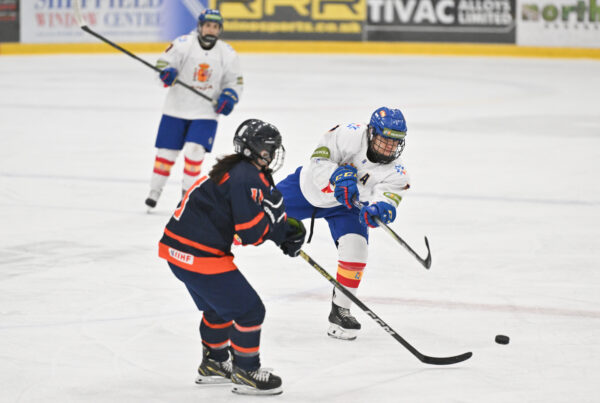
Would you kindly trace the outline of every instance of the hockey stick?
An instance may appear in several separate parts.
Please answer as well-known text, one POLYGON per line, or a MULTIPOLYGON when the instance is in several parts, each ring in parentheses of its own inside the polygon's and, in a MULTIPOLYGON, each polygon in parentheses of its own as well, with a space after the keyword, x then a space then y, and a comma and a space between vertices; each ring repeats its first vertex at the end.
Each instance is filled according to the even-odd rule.
MULTIPOLYGON (((87 26, 82 16, 81 11, 80 0, 74 0, 73 4, 73 8, 75 15, 75 17, 82 30, 88 33, 111 46, 135 59, 152 69, 160 73, 162 70, 153 65, 148 62, 101 35, 97 33, 87 26)), ((179 80, 175 79, 174 84, 178 84, 201 97, 210 102, 216 107, 217 102, 208 96, 197 90, 191 86, 179 80)))
POLYGON ((468 359, 472 356, 472 352, 468 352, 460 355, 448 357, 433 357, 425 355, 420 352, 398 334, 386 323, 366 306, 363 302, 356 297, 337 281, 323 268, 301 249, 300 256, 305 260, 333 285, 364 311, 369 316, 376 322, 389 334, 401 344, 423 363, 435 365, 447 365, 459 363, 468 359))
MULTIPOLYGON (((382 228, 399 243, 405 248, 428 270, 431 266, 431 256, 429 244, 428 240, 426 236, 424 238, 427 250, 427 256, 423 259, 398 235, 386 224, 381 221, 378 217, 372 217, 377 224, 382 228)), ((360 209, 365 205, 363 203, 355 199, 353 202, 354 206, 360 209)))

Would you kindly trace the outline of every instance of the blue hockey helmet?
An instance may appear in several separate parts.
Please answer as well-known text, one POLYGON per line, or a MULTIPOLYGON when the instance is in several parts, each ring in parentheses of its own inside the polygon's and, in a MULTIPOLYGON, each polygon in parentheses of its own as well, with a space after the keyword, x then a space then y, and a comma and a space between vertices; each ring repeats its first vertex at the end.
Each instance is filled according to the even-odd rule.
POLYGON ((206 9, 198 16, 198 25, 197 29, 199 35, 200 43, 204 49, 210 49, 214 46, 218 39, 219 35, 223 30, 223 18, 219 10, 213 9, 206 9), (202 30, 202 26, 208 22, 213 22, 219 24, 219 34, 216 35, 207 34, 203 35, 202 30))
POLYGON ((392 109, 385 107, 379 107, 371 116, 368 133, 369 135, 369 155, 374 162, 388 163, 398 158, 404 149, 405 139, 407 128, 405 119, 402 113, 399 109, 392 109))
POLYGON ((201 12, 201 13, 198 18, 198 22, 199 26, 203 25, 206 22, 214 22, 218 23, 222 28, 223 26, 223 18, 219 10, 215 9, 206 9, 201 12))

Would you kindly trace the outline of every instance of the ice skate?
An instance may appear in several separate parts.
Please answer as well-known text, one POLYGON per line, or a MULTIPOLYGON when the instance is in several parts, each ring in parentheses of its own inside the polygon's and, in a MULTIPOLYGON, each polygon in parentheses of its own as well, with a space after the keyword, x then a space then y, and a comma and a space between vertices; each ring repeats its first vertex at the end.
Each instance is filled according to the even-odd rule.
POLYGON ((246 371, 234 365, 231 380, 234 385, 232 389, 233 393, 244 395, 277 395, 282 393, 282 379, 265 369, 260 368, 253 371, 246 371))
POLYGON ((200 385, 209 384, 222 384, 231 382, 232 368, 232 363, 231 359, 221 362, 212 359, 208 357, 208 350, 204 349, 203 354, 203 359, 198 369, 198 376, 195 381, 195 383, 200 385))
POLYGON ((157 203, 158 200, 161 194, 161 190, 157 190, 151 189, 153 190, 150 190, 149 194, 146 200, 145 201, 146 206, 148 207, 148 211, 150 211, 156 207, 157 203))
POLYGON ((331 337, 344 340, 352 340, 356 339, 358 330, 360 330, 361 325, 351 313, 349 309, 341 307, 332 302, 332 308, 329 317, 330 326, 327 333, 331 337))

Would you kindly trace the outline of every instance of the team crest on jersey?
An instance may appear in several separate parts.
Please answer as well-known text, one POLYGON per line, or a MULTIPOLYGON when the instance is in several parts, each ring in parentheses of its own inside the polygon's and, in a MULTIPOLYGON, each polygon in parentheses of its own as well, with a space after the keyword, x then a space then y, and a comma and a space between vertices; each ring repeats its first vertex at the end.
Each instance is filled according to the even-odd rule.
POLYGON ((406 171, 404 166, 400 164, 398 164, 394 166, 395 170, 402 175, 405 175, 406 173, 406 171))
POLYGON ((251 188, 251 196, 254 201, 258 204, 260 205, 262 202, 264 198, 264 197, 263 193, 261 189, 253 188, 251 188))
POLYGON ((195 81, 204 82, 206 82, 210 77, 212 73, 212 70, 210 69, 210 65, 206 63, 200 63, 196 68, 194 72, 195 81))

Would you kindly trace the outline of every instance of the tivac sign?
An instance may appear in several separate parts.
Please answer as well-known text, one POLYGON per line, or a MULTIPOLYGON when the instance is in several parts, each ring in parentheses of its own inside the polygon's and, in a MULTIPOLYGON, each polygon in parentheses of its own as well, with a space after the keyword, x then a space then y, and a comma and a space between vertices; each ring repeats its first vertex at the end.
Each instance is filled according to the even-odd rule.
POLYGON ((515 42, 515 0, 368 0, 367 37, 371 40, 408 40, 441 41, 496 42, 515 42))
POLYGON ((223 37, 235 39, 344 39, 354 40, 359 39, 362 31, 362 23, 366 17, 366 0, 209 0, 209 7, 219 9, 225 18, 226 29, 223 37))

